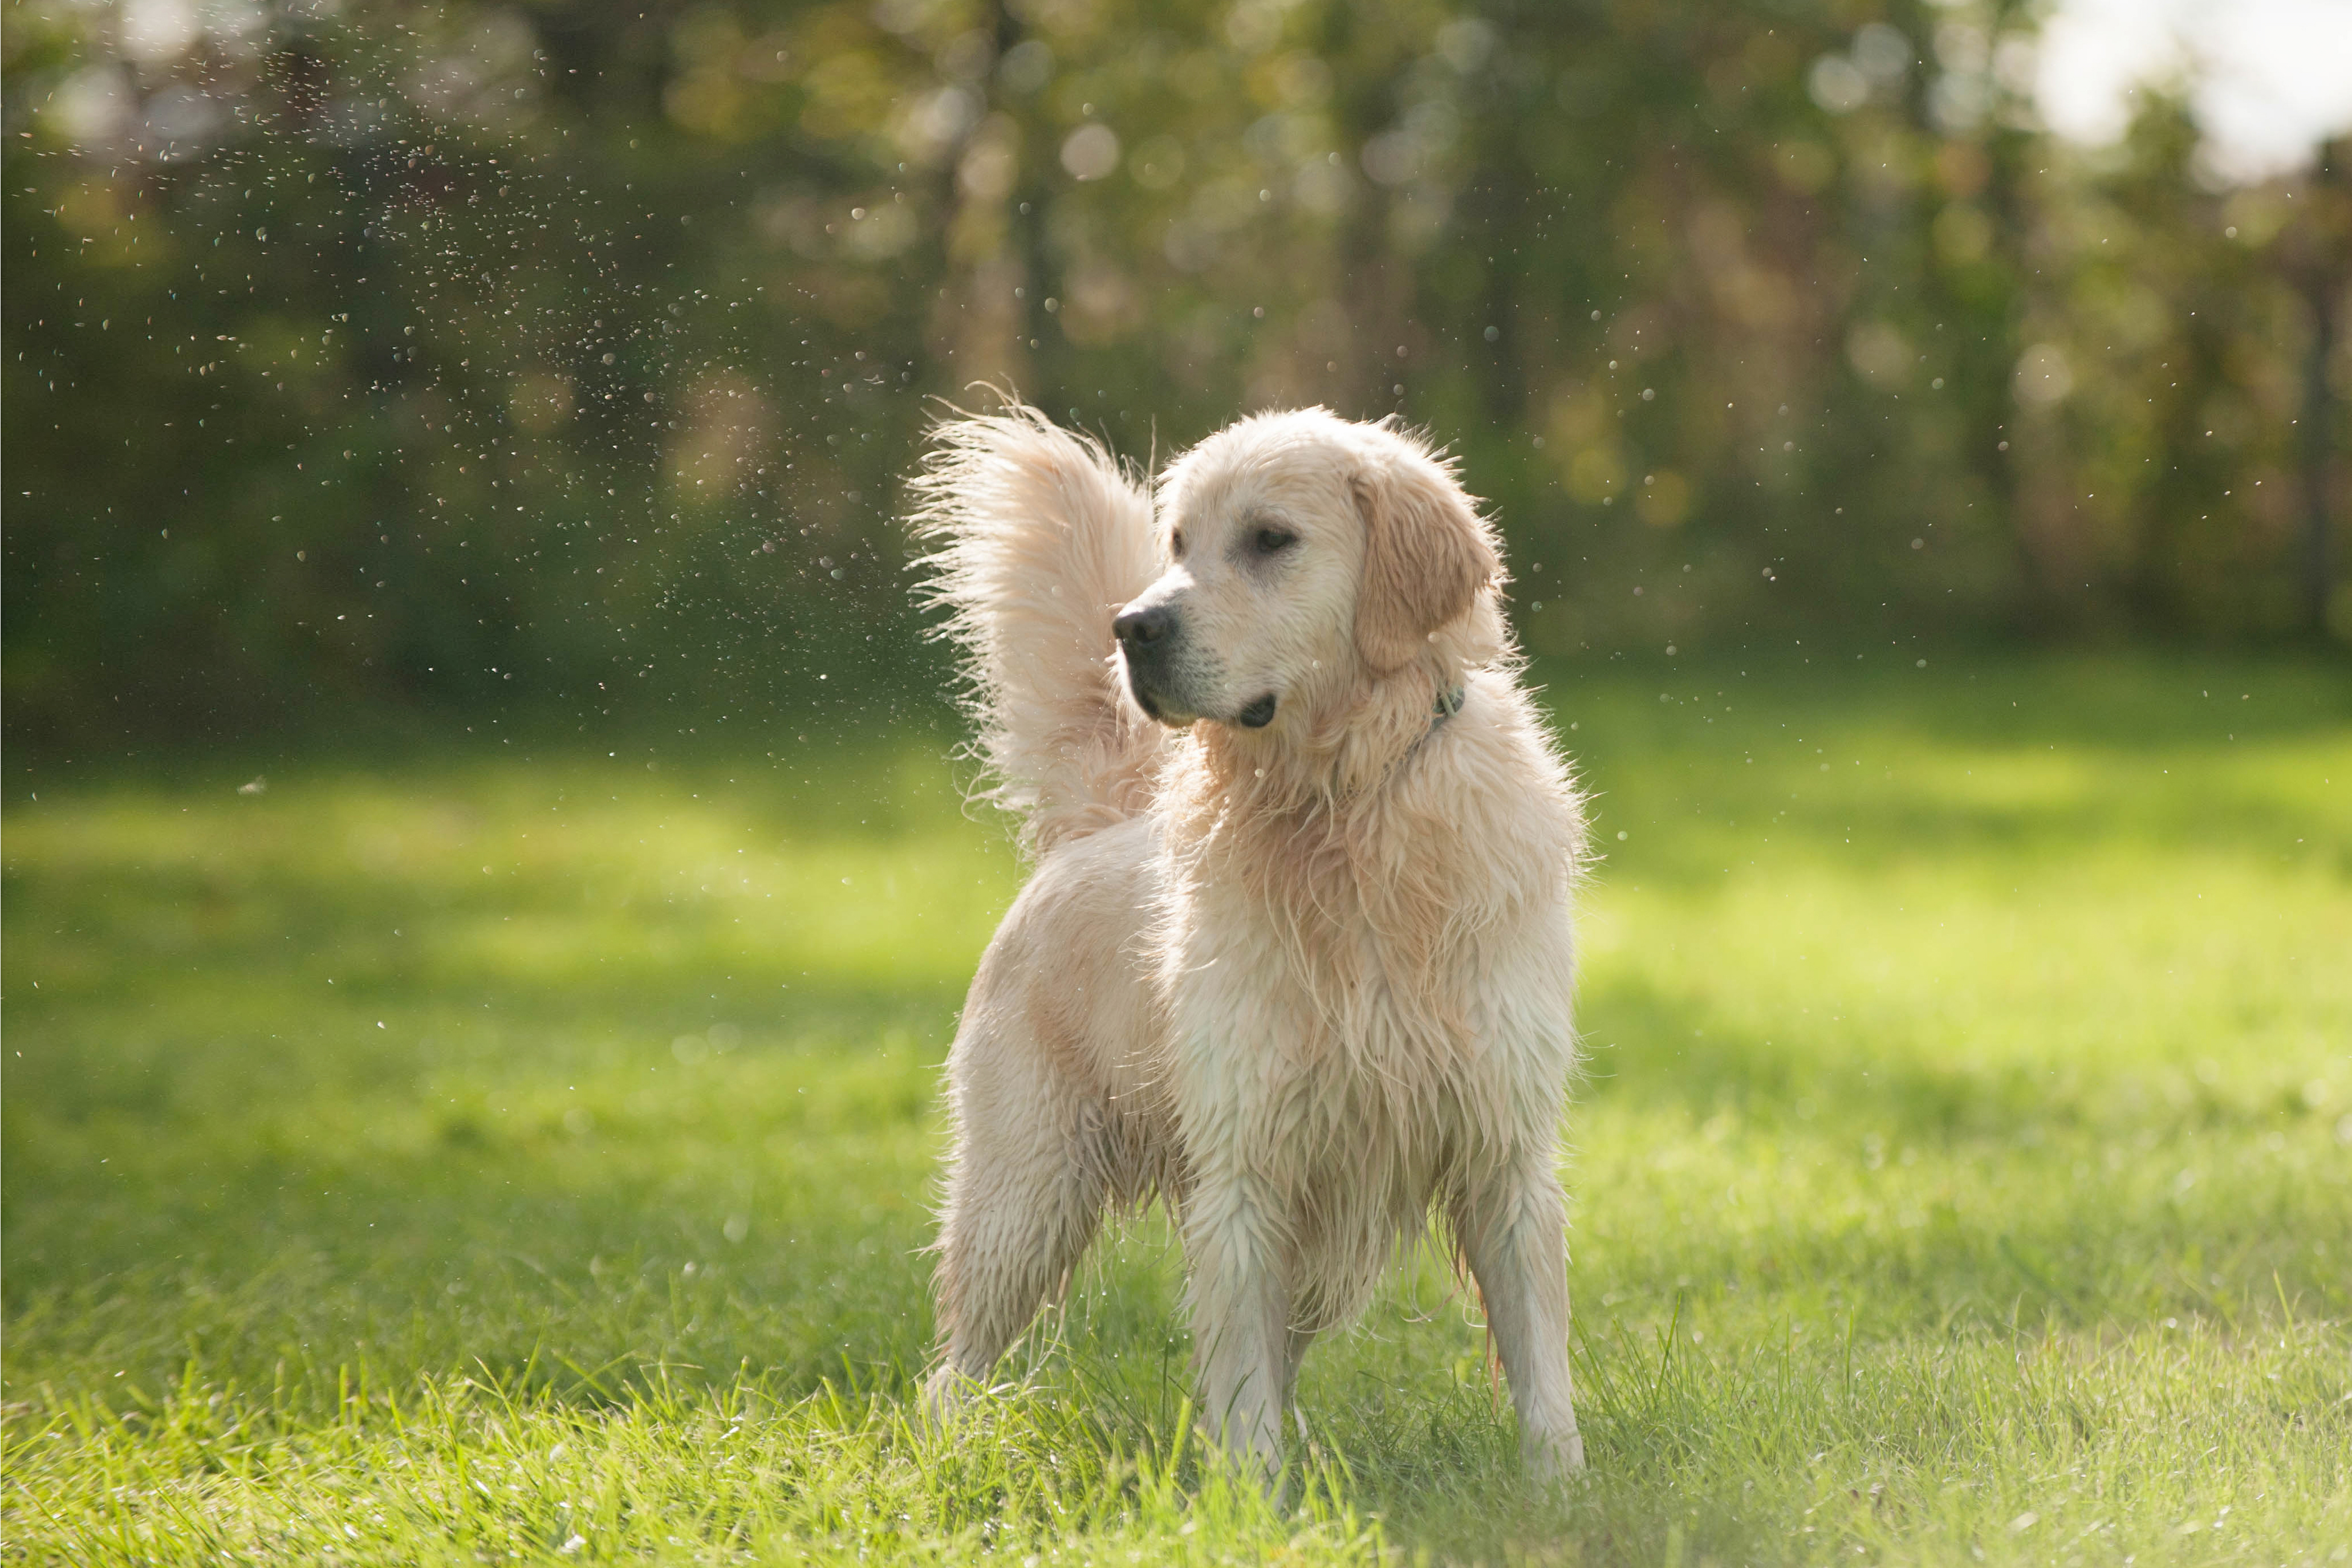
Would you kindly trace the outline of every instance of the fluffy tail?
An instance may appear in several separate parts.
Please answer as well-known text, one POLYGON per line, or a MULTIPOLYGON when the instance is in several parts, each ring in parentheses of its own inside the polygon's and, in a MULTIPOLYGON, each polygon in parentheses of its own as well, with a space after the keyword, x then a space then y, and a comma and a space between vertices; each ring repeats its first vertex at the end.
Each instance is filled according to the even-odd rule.
POLYGON ((998 416, 953 417, 938 426, 923 471, 914 483, 916 535, 937 548, 916 564, 927 573, 926 598, 950 612, 940 633, 961 646, 966 660, 967 704, 979 724, 978 749, 990 772, 980 794, 1024 818, 1023 841, 1036 853, 1126 818, 1147 805, 1160 731, 1123 697, 1113 656, 1112 619, 1160 571, 1147 494, 1099 443, 1060 429, 1035 410, 1013 402, 998 416))

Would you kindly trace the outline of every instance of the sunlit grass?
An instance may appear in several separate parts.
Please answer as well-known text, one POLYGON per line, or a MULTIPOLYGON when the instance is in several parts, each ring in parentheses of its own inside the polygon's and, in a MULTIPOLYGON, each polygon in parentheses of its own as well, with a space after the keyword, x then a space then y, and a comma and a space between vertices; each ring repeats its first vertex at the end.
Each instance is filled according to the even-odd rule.
POLYGON ((964 982, 1019 873, 999 827, 964 814, 941 733, 824 747, 446 745, 388 757, 346 751, 257 767, 226 758, 118 773, 16 765, 6 780, 5 1552, 36 1562, 456 1562, 959 1557, 1342 1561, 1393 1552, 1487 1562, 2339 1562, 2352 1559, 2352 680, 2287 664, 1945 660, 1936 666, 1539 671, 1598 802, 1582 1013, 1592 1056, 1571 1123, 1580 1370, 1594 1476, 1561 1497, 1523 1490, 1472 1307, 1425 1258, 1308 1366, 1300 1479, 1279 1508, 1205 1471, 1187 1441, 1175 1249, 1153 1219, 1103 1253, 1019 1361, 1017 1384, 950 1440, 911 1426, 905 1393, 928 1344, 925 1206, 940 1142, 933 1082, 964 982))

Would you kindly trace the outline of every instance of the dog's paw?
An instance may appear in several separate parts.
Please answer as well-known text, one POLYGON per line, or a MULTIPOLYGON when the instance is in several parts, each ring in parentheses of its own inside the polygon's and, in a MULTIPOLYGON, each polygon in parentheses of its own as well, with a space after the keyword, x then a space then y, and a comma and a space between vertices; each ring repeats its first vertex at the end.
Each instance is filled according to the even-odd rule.
POLYGON ((937 1429, 950 1426, 981 1395, 987 1392, 987 1385, 960 1371, 951 1363, 942 1363, 927 1375, 921 1386, 920 1405, 926 1424, 937 1429))
POLYGON ((1587 1468, 1581 1433, 1572 1428, 1565 1434, 1524 1439, 1521 1458, 1528 1479, 1542 1485, 1563 1482, 1580 1474, 1587 1468))

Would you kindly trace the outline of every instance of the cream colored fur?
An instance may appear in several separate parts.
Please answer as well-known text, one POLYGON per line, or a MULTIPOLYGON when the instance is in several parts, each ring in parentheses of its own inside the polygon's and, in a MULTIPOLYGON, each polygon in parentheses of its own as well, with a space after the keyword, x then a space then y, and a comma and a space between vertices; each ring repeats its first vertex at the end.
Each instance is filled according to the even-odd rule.
POLYGON ((1310 410, 1245 418, 1174 460, 1150 497, 1101 449, 1022 407, 941 426, 916 526, 935 543, 930 588, 966 649, 993 799, 1024 816, 1037 867, 982 962, 948 1065, 956 1136, 939 1243, 937 1300, 943 1359, 929 1387, 936 1407, 982 1378, 1076 1267, 1106 1210, 1165 1198, 1181 1224, 1202 1408, 1222 1444, 1272 1471, 1301 1359, 1315 1337, 1358 1314, 1389 1259, 1436 1215, 1479 1287, 1533 1471, 1551 1475, 1582 1464, 1568 1362, 1564 1200, 1556 1168, 1567 1084, 1573 1068, 1571 895, 1583 829, 1578 795, 1523 689, 1497 601, 1503 575, 1493 535, 1444 464, 1410 435, 1310 410), (1175 627, 1155 648, 1113 641, 1121 606, 1175 627), (1437 699, 1459 687, 1467 701, 1441 723, 1437 699))

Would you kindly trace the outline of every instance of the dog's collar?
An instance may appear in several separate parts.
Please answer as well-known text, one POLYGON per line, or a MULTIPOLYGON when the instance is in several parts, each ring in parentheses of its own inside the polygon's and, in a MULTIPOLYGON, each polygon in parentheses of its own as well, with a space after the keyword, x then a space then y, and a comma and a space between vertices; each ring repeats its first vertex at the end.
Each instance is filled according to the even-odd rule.
POLYGON ((1437 694, 1433 704, 1431 729, 1433 731, 1460 711, 1466 702, 1466 687, 1458 685, 1437 694))

